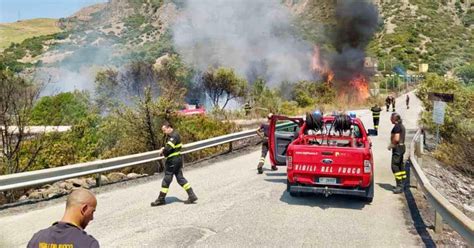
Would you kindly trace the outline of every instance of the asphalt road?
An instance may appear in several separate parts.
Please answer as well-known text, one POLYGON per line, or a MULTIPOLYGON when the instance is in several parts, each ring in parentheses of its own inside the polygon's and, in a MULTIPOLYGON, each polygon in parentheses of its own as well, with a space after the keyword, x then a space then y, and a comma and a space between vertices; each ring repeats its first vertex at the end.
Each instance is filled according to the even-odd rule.
MULTIPOLYGON (((392 125, 389 120, 390 113, 383 110, 381 117, 379 136, 373 138, 373 152, 375 156, 375 197, 373 203, 367 204, 358 199, 340 196, 316 196, 293 198, 286 192, 286 176, 284 166, 277 172, 266 170, 263 175, 256 175, 256 166, 260 151, 254 150, 241 156, 219 160, 208 166, 185 170, 185 175, 191 183, 199 199, 197 204, 187 205, 181 203, 188 197, 174 180, 168 198, 169 204, 161 207, 151 208, 149 204, 157 197, 161 184, 161 180, 121 188, 108 192, 98 193, 98 206, 94 220, 89 225, 86 231, 98 239, 103 247, 250 247, 409 247, 422 245, 420 238, 411 231, 413 228, 404 212, 405 205, 403 195, 395 195, 390 191, 394 181, 390 168, 390 152, 386 149, 392 125)), ((52 202, 41 208, 12 214, 0 215, 0 247, 24 247, 34 233, 61 218, 65 203, 52 202)), ((397 101, 397 109, 401 114, 407 128, 415 128, 420 106, 419 101, 411 94, 411 108, 406 110, 404 96, 397 101)), ((371 114, 367 111, 358 111, 367 128, 372 128, 371 114)))

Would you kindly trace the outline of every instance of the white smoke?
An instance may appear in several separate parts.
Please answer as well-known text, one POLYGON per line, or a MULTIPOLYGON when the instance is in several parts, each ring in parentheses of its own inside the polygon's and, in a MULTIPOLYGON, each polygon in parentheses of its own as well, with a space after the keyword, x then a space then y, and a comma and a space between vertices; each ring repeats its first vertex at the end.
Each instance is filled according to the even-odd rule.
POLYGON ((265 78, 272 86, 284 81, 298 81, 312 78, 310 67, 312 49, 311 45, 296 36, 290 11, 277 0, 188 0, 184 6, 182 14, 173 27, 173 33, 175 48, 183 57, 185 61, 200 70, 205 70, 212 66, 221 66, 233 68, 239 74, 252 80, 259 76, 265 78))
POLYGON ((57 94, 61 92, 71 92, 76 90, 81 91, 88 91, 93 92, 94 86, 95 75, 98 69, 93 67, 88 67, 84 66, 76 70, 72 70, 65 68, 61 67, 57 68, 41 68, 37 70, 36 76, 38 81, 44 84, 44 88, 41 93, 42 96, 53 95, 57 94))
POLYGON ((70 44, 58 45, 49 51, 50 54, 64 54, 64 57, 51 63, 45 63, 36 70, 36 76, 40 82, 47 83, 42 93, 44 95, 48 95, 77 90, 94 92, 95 82, 95 75, 100 68, 106 65, 110 65, 112 61, 111 59, 115 51, 115 42, 103 39, 103 43, 85 43, 80 46, 74 46, 70 44))

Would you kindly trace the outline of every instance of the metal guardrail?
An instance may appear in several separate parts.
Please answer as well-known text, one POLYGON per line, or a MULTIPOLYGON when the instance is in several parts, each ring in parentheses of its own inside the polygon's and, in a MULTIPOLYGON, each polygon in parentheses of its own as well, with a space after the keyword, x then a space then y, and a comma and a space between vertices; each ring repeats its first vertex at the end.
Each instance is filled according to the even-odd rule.
MULTIPOLYGON (((157 151, 151 151, 143 153, 95 161, 64 166, 60 167, 20 173, 0 176, 0 192, 10 190, 45 184, 72 178, 95 174, 98 174, 131 166, 140 165, 149 162, 162 160, 164 157, 159 155, 157 151)), ((182 154, 186 154, 204 149, 237 141, 256 136, 255 130, 250 130, 216 137, 183 145, 182 154)), ((281 129, 293 126, 292 122, 277 125, 277 128, 281 129)), ((97 183, 100 187, 100 174, 97 183)), ((232 144, 229 148, 232 149, 232 144)))
POLYGON ((453 205, 436 190, 430 183, 428 179, 424 174, 421 168, 422 160, 421 156, 423 153, 423 136, 421 133, 421 129, 419 129, 411 142, 410 157, 410 162, 411 160, 413 170, 411 170, 416 178, 417 184, 424 194, 429 203, 435 208, 435 233, 441 233, 443 229, 443 222, 445 222, 458 233, 472 246, 474 246, 474 221, 468 217, 453 205))

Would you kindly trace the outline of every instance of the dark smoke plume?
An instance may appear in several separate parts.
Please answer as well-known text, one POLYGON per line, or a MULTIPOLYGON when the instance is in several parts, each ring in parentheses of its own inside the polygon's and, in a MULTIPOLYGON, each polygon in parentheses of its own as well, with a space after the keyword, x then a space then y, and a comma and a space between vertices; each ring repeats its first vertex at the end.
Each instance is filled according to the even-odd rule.
POLYGON ((358 75, 365 74, 364 69, 365 49, 376 31, 379 20, 379 15, 377 7, 370 2, 358 0, 344 0, 338 2, 336 9, 336 26, 333 34, 332 41, 337 53, 333 55, 331 62, 331 68, 335 75, 336 81, 349 81, 358 75))

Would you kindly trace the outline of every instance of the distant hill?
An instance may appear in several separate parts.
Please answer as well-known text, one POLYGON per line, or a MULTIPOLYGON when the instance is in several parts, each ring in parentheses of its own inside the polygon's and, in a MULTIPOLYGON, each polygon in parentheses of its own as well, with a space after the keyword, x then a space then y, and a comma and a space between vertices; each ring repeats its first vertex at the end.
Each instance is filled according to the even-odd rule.
POLYGON ((57 26, 57 19, 52 19, 42 18, 40 19, 34 19, 19 21, 11 23, 0 23, 0 50, 7 48, 12 42, 16 43, 20 43, 26 39, 37 36, 46 35, 57 33, 62 30, 57 26))
MULTIPOLYGON (((58 20, 42 19, 6 24, 0 24, 0 50, 4 49, 12 42, 19 42, 29 37, 43 35, 63 31, 59 38, 51 36, 33 40, 4 53, 4 60, 10 63, 27 63, 34 64, 40 62, 45 66, 56 67, 61 63, 73 68, 82 63, 91 61, 99 65, 114 65, 132 60, 141 59, 152 61, 174 50, 169 30, 172 22, 180 15, 185 1, 181 0, 111 0, 107 3, 94 5, 84 8, 68 18, 62 18, 58 20)), ((389 73, 393 66, 401 67, 407 70, 417 71, 419 63, 429 63, 430 71, 441 74, 452 72, 454 68, 473 62, 474 52, 473 32, 474 20, 474 4, 463 0, 445 0, 435 1, 413 0, 373 0, 380 10, 380 25, 374 38, 367 48, 367 54, 379 60, 378 69, 389 73)), ((281 0, 296 17, 303 38, 310 42, 320 45, 322 49, 332 49, 327 33, 335 24, 335 11, 337 0, 281 0)))

